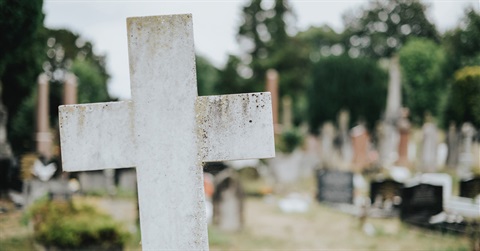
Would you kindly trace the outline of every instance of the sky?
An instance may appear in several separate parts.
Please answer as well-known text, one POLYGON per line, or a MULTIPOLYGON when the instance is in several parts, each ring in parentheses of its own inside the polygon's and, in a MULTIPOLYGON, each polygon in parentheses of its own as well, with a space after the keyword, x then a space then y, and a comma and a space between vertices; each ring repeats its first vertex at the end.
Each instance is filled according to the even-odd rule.
MULTIPOLYGON (((45 26, 54 29, 68 29, 93 43, 95 52, 107 56, 107 70, 111 76, 108 85, 110 95, 122 100, 130 98, 130 91, 126 23, 126 17, 193 13, 194 42, 197 54, 205 57, 217 67, 222 68, 226 62, 229 54, 239 54, 240 50, 235 37, 241 22, 241 9, 250 1, 246 0, 82 0, 44 0, 45 26)), ((351 10, 368 5, 368 0, 289 0, 290 5, 296 17, 296 31, 302 31, 311 26, 318 26, 326 24, 340 32, 343 28, 342 15, 351 10)), ((441 33, 456 27, 466 7, 471 6, 478 10, 480 9, 480 0, 426 0, 422 1, 428 6, 427 15, 441 33)), ((267 5, 273 1, 266 0, 267 5)))

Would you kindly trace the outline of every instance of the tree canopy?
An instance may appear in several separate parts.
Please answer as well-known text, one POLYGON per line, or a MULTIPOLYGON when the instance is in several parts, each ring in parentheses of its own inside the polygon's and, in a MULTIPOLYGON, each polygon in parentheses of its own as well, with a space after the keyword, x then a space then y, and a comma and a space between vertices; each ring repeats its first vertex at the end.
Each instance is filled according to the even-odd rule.
POLYGON ((362 56, 368 56, 376 58, 387 57, 391 57, 393 53, 397 52, 407 41, 410 37, 423 37, 438 42, 440 38, 434 24, 428 20, 425 13, 427 6, 418 0, 399 0, 383 1, 378 0, 370 2, 369 7, 344 15, 345 30, 344 35, 345 43, 352 55, 362 56))
POLYGON ((353 123, 363 120, 369 128, 373 128, 385 107, 387 87, 387 73, 379 67, 376 61, 366 58, 351 58, 344 55, 342 56, 331 56, 320 59, 313 67, 311 84, 308 89, 308 110, 310 130, 315 133, 322 123, 329 121, 335 121, 340 110, 345 109, 350 111, 352 124, 353 123))
POLYGON ((437 117, 440 115, 441 104, 446 92, 446 82, 443 73, 445 61, 445 54, 443 49, 432 41, 424 38, 411 38, 399 52, 399 58, 402 71, 402 94, 405 106, 409 108, 412 121, 418 125, 423 124, 424 117, 427 112, 437 117))

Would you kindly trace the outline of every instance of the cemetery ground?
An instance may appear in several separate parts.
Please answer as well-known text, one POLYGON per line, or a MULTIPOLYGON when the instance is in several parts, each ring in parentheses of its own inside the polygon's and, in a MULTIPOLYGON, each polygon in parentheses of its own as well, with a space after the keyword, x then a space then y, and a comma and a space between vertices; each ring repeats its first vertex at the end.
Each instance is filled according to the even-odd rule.
MULTIPOLYGON (((333 250, 337 249, 348 250, 470 250, 469 240, 464 237, 425 230, 406 225, 397 218, 383 219, 367 219, 366 222, 372 231, 368 233, 361 228, 359 219, 355 216, 339 212, 334 209, 315 201, 315 182, 313 178, 288 187, 288 191, 294 191, 311 199, 308 211, 303 213, 285 213, 278 206, 278 201, 283 197, 278 195, 260 196, 247 196, 245 203, 245 224, 242 231, 235 233, 229 233, 223 232, 213 226, 209 226, 209 242, 211 250, 298 250, 302 249, 321 250, 333 250)), ((137 218, 136 199, 132 196, 121 196, 111 197, 109 196, 75 196, 74 200, 94 205, 100 209, 110 213, 116 219, 124 223, 126 229, 134 232, 126 245, 125 250, 141 250, 139 232, 135 233, 137 218)), ((22 210, 13 210, 13 205, 9 205, 10 212, 0 214, 0 250, 35 250, 29 229, 25 222, 22 210)), ((247 194, 253 189, 258 189, 266 184, 258 181, 244 181, 247 194)))

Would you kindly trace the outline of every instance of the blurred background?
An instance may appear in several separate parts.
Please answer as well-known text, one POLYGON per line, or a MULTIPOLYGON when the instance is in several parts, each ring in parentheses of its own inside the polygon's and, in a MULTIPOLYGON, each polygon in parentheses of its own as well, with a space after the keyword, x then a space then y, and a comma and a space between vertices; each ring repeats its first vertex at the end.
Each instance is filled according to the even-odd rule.
POLYGON ((480 5, 478 1, 431 1, 409 0, 374 1, 299 1, 289 0, 201 1, 12 1, 0 0, 0 87, 0 250, 33 250, 47 247, 76 248, 91 242, 114 249, 136 250, 140 247, 135 168, 69 173, 62 172, 58 131, 58 105, 126 100, 130 98, 125 17, 136 16, 193 13, 198 90, 199 96, 264 91, 271 92, 277 158, 273 159, 208 163, 203 167, 210 245, 212 249, 369 249, 480 250, 480 5))

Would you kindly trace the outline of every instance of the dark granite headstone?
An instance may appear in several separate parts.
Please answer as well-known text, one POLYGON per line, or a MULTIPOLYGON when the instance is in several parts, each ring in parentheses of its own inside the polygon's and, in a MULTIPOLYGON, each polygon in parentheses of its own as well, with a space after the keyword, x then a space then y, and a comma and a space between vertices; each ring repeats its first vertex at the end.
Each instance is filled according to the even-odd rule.
POLYGON ((370 198, 373 206, 384 209, 389 209, 394 207, 399 208, 401 201, 401 190, 404 186, 403 184, 395 181, 391 179, 387 179, 385 180, 375 180, 370 183, 370 198))
POLYGON ((443 211, 443 187, 426 184, 420 184, 415 186, 403 188, 401 192, 402 201, 400 215, 401 220, 413 224, 423 226, 428 226, 431 216, 436 215, 443 211))
POLYGON ((342 203, 353 204, 353 172, 345 172, 334 170, 323 169, 317 171, 318 191, 317 195, 317 199, 321 202, 338 203, 342 203))
POLYGON ((480 175, 476 177, 471 179, 465 180, 461 180, 460 183, 460 197, 474 198, 479 195, 480 195, 480 175))

